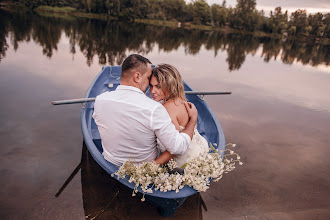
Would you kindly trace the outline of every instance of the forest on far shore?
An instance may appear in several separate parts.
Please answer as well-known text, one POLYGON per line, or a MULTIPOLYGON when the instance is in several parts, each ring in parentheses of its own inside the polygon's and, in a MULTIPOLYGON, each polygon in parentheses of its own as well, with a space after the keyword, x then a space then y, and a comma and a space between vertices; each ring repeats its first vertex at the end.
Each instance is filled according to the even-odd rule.
POLYGON ((324 14, 320 13, 308 14, 306 10, 299 9, 289 15, 287 11, 283 11, 280 6, 271 11, 270 16, 265 16, 264 11, 260 11, 256 9, 256 0, 238 0, 235 7, 227 7, 226 0, 223 0, 222 4, 215 4, 209 5, 203 0, 196 0, 188 4, 183 0, 10 0, 11 4, 31 9, 35 9, 41 6, 62 7, 70 7, 79 12, 98 14, 102 14, 122 20, 129 20, 133 21, 137 19, 159 20, 181 22, 185 24, 204 25, 212 27, 223 28, 247 32, 255 32, 260 31, 268 34, 283 35, 303 39, 326 39, 330 38, 330 13, 324 14))

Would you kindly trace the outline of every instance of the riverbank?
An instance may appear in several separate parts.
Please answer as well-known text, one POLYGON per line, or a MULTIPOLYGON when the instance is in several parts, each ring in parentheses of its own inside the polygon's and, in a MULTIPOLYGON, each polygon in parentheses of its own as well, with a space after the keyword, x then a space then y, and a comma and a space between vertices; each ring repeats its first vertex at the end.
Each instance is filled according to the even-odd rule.
POLYGON ((110 20, 118 20, 118 18, 110 16, 106 14, 102 14, 88 13, 80 12, 76 9, 71 7, 56 7, 44 6, 40 6, 33 10, 39 14, 44 13, 42 14, 49 13, 62 14, 74 16, 79 17, 91 18, 95 19, 110 20))
MULTIPOLYGON (((223 28, 206 25, 198 25, 187 22, 170 21, 164 20, 139 19, 138 19, 130 20, 128 21, 139 23, 149 24, 151 25, 171 27, 176 28, 195 29, 209 31, 218 31, 228 33, 251 34, 256 37, 270 37, 279 38, 283 36, 279 35, 269 34, 263 32, 257 31, 252 33, 250 32, 235 30, 228 27, 223 28)), ((85 17, 90 18, 99 19, 120 20, 116 17, 113 17, 109 15, 105 14, 100 14, 80 12, 76 9, 71 7, 61 7, 40 6, 33 10, 39 14, 42 13, 43 15, 46 13, 64 14, 79 17, 85 17)))
POLYGON ((16 2, 15 3, 13 2, 0 2, 0 9, 4 9, 18 11, 30 11, 28 10, 30 9, 25 6, 16 2))
MULTIPOLYGON (((255 37, 269 37, 278 39, 282 39, 282 35, 276 34, 269 34, 262 32, 258 31, 251 33, 251 32, 236 30, 226 27, 223 28, 205 25, 198 25, 187 22, 170 21, 164 20, 139 19, 138 19, 130 20, 129 21, 133 22, 153 25, 158 26, 162 26, 174 28, 194 29, 208 31, 217 31, 222 32, 227 34, 234 33, 248 35, 252 35, 255 37)), ((85 13, 77 11, 75 8, 67 7, 62 8, 58 7, 40 6, 33 10, 43 16, 48 16, 52 14, 60 14, 69 16, 82 17, 90 18, 94 19, 111 20, 119 20, 118 18, 110 16, 106 14, 85 13)))
MULTIPOLYGON (((183 22, 162 20, 140 19, 129 19, 130 22, 142 23, 147 24, 158 26, 164 26, 174 28, 194 29, 208 31, 217 31, 222 32, 226 34, 236 34, 251 35, 254 37, 266 37, 274 39, 291 40, 297 40, 301 42, 314 42, 320 44, 326 45, 330 44, 330 39, 324 38, 320 38, 310 37, 300 38, 289 36, 289 37, 283 34, 266 33, 261 31, 250 32, 246 31, 232 29, 228 26, 222 27, 217 27, 209 25, 199 25, 193 24, 189 22, 183 22)), ((81 12, 75 8, 71 7, 58 7, 44 6, 40 6, 34 9, 35 12, 42 16, 49 16, 56 15, 56 17, 61 16, 59 17, 68 16, 81 17, 94 19, 109 20, 120 20, 120 18, 111 16, 107 14, 101 14, 81 12)), ((17 3, 7 2, 1 2, 0 6, 11 10, 20 11, 29 11, 30 9, 17 3)))

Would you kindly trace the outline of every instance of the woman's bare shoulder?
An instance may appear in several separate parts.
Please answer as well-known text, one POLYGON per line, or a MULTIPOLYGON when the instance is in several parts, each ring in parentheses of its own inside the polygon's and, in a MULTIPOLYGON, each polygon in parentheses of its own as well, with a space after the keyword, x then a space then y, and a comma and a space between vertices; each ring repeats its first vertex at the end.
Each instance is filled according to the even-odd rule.
POLYGON ((183 106, 184 100, 183 102, 180 98, 176 98, 175 100, 172 99, 168 101, 163 104, 165 108, 179 108, 182 104, 183 106))
POLYGON ((166 109, 170 114, 174 114, 178 116, 185 114, 187 114, 186 109, 184 105, 184 100, 177 98, 176 100, 172 100, 165 103, 164 102, 164 106, 166 109))
POLYGON ((176 111, 177 110, 179 106, 174 104, 176 103, 172 101, 168 101, 163 104, 164 106, 168 112, 171 111, 176 111))

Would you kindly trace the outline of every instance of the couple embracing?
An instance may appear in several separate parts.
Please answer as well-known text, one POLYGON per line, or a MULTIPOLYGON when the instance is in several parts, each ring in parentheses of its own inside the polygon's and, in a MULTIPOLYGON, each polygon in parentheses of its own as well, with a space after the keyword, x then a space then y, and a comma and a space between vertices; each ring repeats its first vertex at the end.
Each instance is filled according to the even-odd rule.
POLYGON ((176 68, 170 65, 166 64, 159 65, 152 69, 150 60, 138 54, 132 54, 125 59, 122 65, 121 83, 114 91, 108 92, 98 95, 95 101, 93 118, 98 127, 102 141, 103 151, 103 155, 106 160, 118 166, 122 165, 127 160, 131 160, 137 163, 153 161, 160 165, 166 163, 173 158, 177 163, 179 168, 190 159, 197 157, 201 153, 208 151, 208 142, 196 131, 196 125, 198 113, 196 108, 193 104, 186 101, 184 90, 183 82, 179 73, 176 68), (145 93, 149 84, 151 94, 153 99, 146 96, 145 93))

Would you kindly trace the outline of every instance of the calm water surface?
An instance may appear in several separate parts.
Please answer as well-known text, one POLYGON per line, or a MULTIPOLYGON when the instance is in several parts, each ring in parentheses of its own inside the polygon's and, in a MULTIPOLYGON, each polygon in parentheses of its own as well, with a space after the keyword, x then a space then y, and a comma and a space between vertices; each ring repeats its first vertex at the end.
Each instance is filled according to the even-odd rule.
POLYGON ((110 178, 90 157, 84 146, 80 126, 80 113, 81 105, 51 106, 50 101, 83 97, 89 85, 104 65, 118 65, 130 53, 140 53, 149 58, 154 64, 169 63, 177 67, 187 83, 197 90, 206 91, 232 91, 232 95, 205 97, 207 101, 217 116, 223 128, 227 142, 237 143, 236 151, 240 154, 244 163, 217 183, 212 183, 208 191, 189 198, 172 219, 330 219, 330 159, 330 137, 329 133, 330 121, 330 46, 277 40, 194 30, 189 30, 65 17, 52 17, 33 14, 17 14, 0 10, 0 122, 1 155, 0 166, 0 219, 81 219, 97 217, 96 219, 162 219, 153 206, 131 197, 129 190, 123 188, 110 178))

